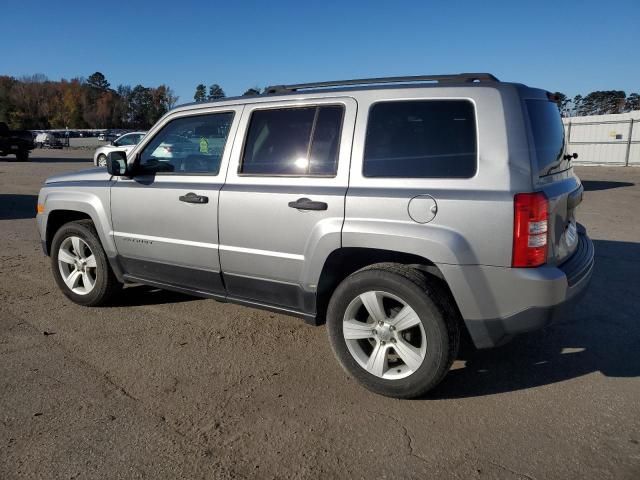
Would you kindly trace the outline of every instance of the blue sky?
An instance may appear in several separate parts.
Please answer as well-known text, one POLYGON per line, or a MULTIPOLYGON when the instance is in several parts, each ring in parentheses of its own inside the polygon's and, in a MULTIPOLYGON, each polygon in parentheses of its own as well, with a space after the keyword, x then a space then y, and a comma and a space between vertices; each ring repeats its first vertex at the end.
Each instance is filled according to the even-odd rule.
POLYGON ((488 71, 504 79, 574 95, 600 89, 617 89, 640 92, 640 0, 592 1, 461 1, 449 0, 341 2, 337 1, 248 1, 222 2, 208 1, 104 2, 82 1, 39 2, 0 0, 2 31, 0 74, 19 76, 40 72, 52 79, 86 76, 101 70, 113 86, 124 84, 154 86, 168 83, 180 97, 179 103, 191 102, 196 84, 220 83, 228 95, 239 95, 250 86, 362 77, 488 71))

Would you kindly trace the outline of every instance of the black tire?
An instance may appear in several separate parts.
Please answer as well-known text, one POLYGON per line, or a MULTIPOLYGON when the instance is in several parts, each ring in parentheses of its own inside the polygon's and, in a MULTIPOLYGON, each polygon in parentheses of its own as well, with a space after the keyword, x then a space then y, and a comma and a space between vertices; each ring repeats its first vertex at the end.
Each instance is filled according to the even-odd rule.
POLYGON ((27 162, 29 159, 29 152, 27 151, 20 151, 16 153, 16 160, 19 162, 27 162))
POLYGON ((448 372, 458 352, 460 337, 456 308, 450 303, 448 295, 440 285, 438 280, 426 273, 405 265, 390 263, 381 263, 366 267, 349 276, 337 287, 330 300, 327 312, 327 323, 329 339, 334 352, 343 368, 367 388, 376 393, 395 398, 415 398, 423 395, 437 385, 448 372), (372 374, 360 365, 349 351, 343 335, 343 319, 348 306, 358 295, 371 290, 385 291, 400 298, 416 312, 424 329, 427 341, 426 353, 418 369, 408 376, 400 379, 385 379, 372 374))
POLYGON ((115 276, 109 264, 105 253, 93 224, 90 220, 80 220, 65 224, 55 233, 51 247, 51 263, 53 275, 58 286, 67 297, 75 303, 86 306, 98 306, 106 304, 123 286, 115 276), (88 245, 96 260, 96 274, 95 285, 92 291, 84 295, 73 292, 64 281, 58 263, 58 256, 61 245, 66 238, 74 236, 80 237, 88 245))

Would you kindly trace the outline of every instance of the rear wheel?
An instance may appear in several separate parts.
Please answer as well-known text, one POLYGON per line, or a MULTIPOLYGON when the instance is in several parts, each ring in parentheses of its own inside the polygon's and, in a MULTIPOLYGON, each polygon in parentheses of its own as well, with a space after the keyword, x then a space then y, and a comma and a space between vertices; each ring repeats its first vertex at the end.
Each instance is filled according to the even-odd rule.
POLYGON ((66 296, 76 303, 87 306, 97 306, 105 304, 121 286, 113 273, 94 227, 89 219, 64 224, 56 233, 53 239, 51 249, 52 271, 57 284, 66 296))
POLYGON ((370 390, 385 395, 398 398, 413 398, 424 394, 438 384, 446 374, 457 354, 459 343, 459 330, 454 310, 448 303, 447 297, 437 283, 426 274, 407 266, 398 264, 377 264, 361 270, 351 275, 340 284, 332 296, 327 313, 327 321, 329 337, 333 350, 344 369, 370 390))
POLYGON ((102 167, 106 167, 107 162, 107 158, 105 155, 101 154, 100 154, 97 159, 97 166, 102 167))

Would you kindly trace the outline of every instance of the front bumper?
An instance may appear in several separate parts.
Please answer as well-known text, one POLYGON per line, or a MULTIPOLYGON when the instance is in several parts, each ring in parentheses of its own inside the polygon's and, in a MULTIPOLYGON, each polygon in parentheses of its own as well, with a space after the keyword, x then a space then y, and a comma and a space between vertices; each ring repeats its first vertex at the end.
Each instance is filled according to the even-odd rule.
POLYGON ((594 247, 585 230, 580 225, 578 247, 569 259, 557 266, 547 266, 529 269, 474 266, 466 267, 457 266, 461 273, 455 274, 445 268, 443 272, 450 286, 474 344, 479 348, 491 348, 502 344, 509 340, 513 335, 539 329, 567 316, 585 292, 592 276, 594 264, 594 247))

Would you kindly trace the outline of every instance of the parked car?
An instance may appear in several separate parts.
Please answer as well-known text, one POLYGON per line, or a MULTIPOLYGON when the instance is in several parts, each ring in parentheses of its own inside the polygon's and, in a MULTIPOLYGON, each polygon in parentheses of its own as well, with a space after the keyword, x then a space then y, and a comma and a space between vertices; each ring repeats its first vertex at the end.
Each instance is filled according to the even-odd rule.
POLYGON ((572 167, 555 98, 544 90, 499 81, 491 74, 462 74, 450 76, 403 77, 271 87, 265 96, 233 98, 181 107, 164 116, 133 150, 115 149, 108 154, 107 171, 86 171, 49 177, 39 194, 37 221, 45 253, 50 255, 54 278, 62 292, 78 305, 102 306, 126 283, 140 283, 302 317, 311 324, 326 324, 330 343, 344 369, 372 391, 402 399, 423 395, 442 380, 456 357, 463 330, 478 348, 496 347, 521 332, 538 329, 565 315, 586 289, 594 266, 593 244, 575 218, 584 190, 572 167), (177 134, 198 147, 160 158, 157 151, 177 134))
POLYGON ((94 165, 99 166, 106 166, 107 155, 110 151, 119 150, 128 152, 139 142, 146 132, 141 131, 139 132, 133 132, 122 135, 109 144, 108 145, 104 145, 96 149, 93 157, 94 165))
POLYGON ((163 139, 163 140, 151 154, 155 158, 159 160, 169 160, 173 158, 182 158, 192 153, 196 153, 198 150, 198 144, 187 137, 179 135, 169 135, 163 139))
POLYGON ((30 151, 34 149, 33 137, 30 131, 19 130, 11 131, 8 126, 5 122, 0 122, 0 156, 15 155, 16 161, 28 161, 30 151))
POLYGON ((59 149, 63 148, 63 144, 53 133, 49 132, 41 132, 36 135, 34 142, 37 148, 46 148, 59 149))

